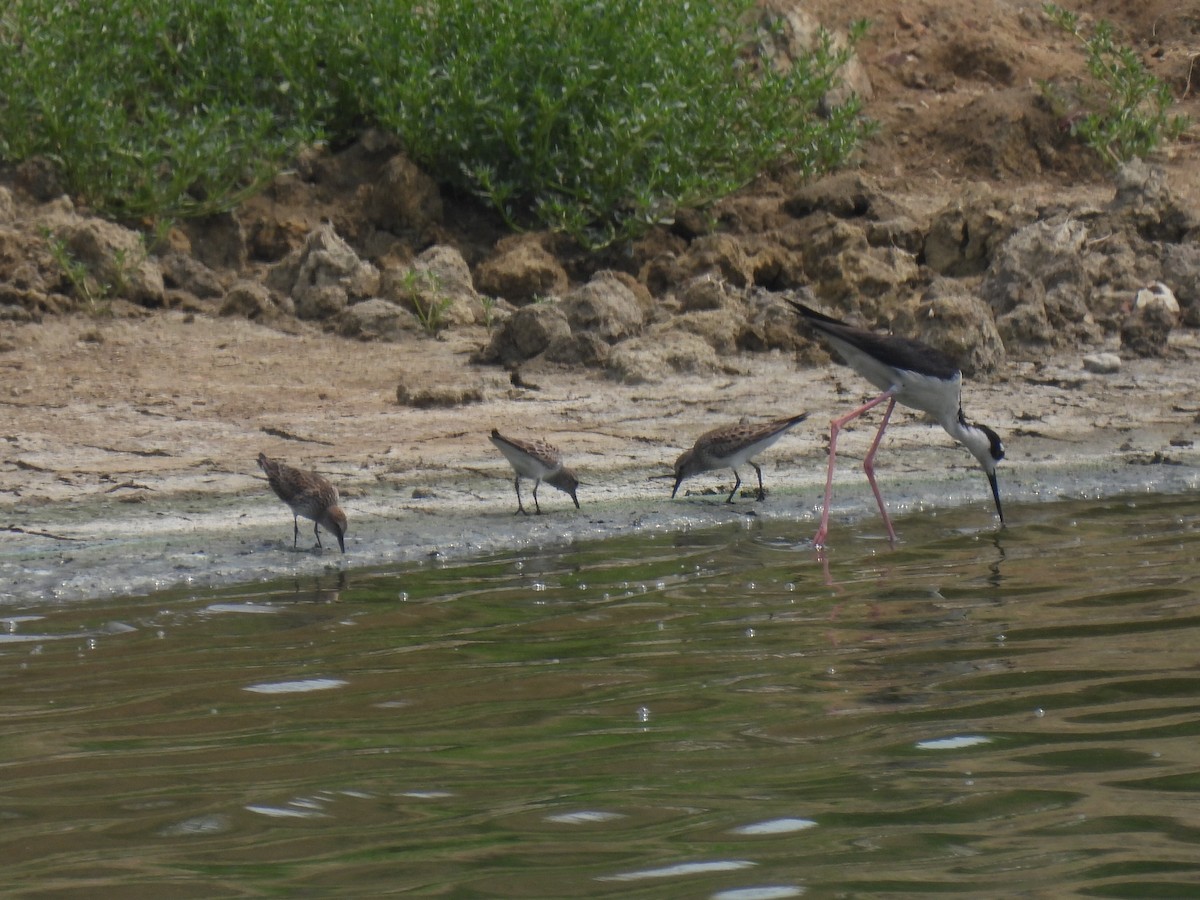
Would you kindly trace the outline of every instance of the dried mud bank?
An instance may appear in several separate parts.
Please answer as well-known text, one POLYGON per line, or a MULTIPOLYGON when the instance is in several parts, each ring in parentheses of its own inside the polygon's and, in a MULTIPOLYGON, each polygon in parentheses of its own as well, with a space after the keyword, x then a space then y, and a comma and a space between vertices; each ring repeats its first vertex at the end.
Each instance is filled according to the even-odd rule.
MULTIPOLYGON (((177 585, 189 589, 288 576, 303 577, 420 560, 454 560, 500 550, 526 550, 627 533, 678 530, 773 517, 794 523, 798 564, 802 569, 822 494, 828 416, 866 395, 858 377, 845 368, 798 368, 786 354, 747 355, 737 376, 674 376, 652 387, 617 384, 567 370, 533 388, 483 381, 481 402, 467 407, 413 410, 350 384, 323 390, 316 379, 285 387, 264 359, 322 371, 359 345, 323 336, 287 336, 249 324, 238 331, 239 363, 230 363, 226 399, 206 381, 157 393, 151 379, 138 379, 140 394, 75 391, 62 410, 26 408, 5 464, 0 472, 0 602, 11 604, 149 592, 177 585), (667 474, 676 455, 705 429, 743 414, 766 417, 803 410, 814 415, 762 457, 768 500, 722 502, 732 480, 727 471, 700 475, 686 483, 690 496, 670 501, 667 474), (301 552, 292 551, 290 515, 255 470, 255 454, 263 446, 323 471, 341 486, 350 523, 346 554, 313 551, 311 526, 301 528, 301 552), (542 490, 543 517, 516 517, 510 469, 486 439, 492 425, 545 436, 562 447, 583 479, 578 512, 563 493, 542 490), (258 371, 254 385, 275 399, 271 412, 239 416, 237 400, 253 405, 238 365, 258 371), (38 434, 61 413, 76 422, 75 441, 56 443, 38 434), (359 398, 342 404, 342 390, 359 398)), ((1073 359, 1057 364, 1016 363, 1001 378, 969 383, 963 400, 970 415, 1002 431, 1009 454, 999 473, 1011 531, 1022 527, 1022 504, 1066 497, 1099 497, 1130 492, 1200 490, 1200 404, 1194 387, 1200 374, 1200 340, 1187 331, 1172 339, 1169 358, 1132 360, 1112 375, 1091 374, 1073 359)), ((983 534, 996 528, 985 481, 969 457, 937 428, 906 414, 899 416, 878 459, 880 478, 903 540, 906 513, 969 504, 983 534)), ((843 436, 831 553, 838 553, 838 524, 878 517, 857 463, 873 432, 868 423, 843 436)), ((157 319, 153 337, 161 353, 184 361, 218 355, 229 334, 212 322, 157 319)), ((114 322, 99 350, 120 359, 125 340, 148 338, 138 323, 114 322)), ((446 373, 467 371, 447 344, 439 344, 446 373)), ((86 322, 57 321, 65 350, 86 322)), ((888 552, 880 530, 877 550, 888 552)), ((54 349, 41 333, 43 352, 54 349)))

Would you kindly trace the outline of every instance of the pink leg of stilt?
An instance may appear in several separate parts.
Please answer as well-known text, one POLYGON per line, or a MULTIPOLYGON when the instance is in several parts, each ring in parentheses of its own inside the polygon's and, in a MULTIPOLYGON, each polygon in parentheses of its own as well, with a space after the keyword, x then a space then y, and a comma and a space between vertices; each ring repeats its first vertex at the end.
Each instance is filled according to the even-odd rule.
POLYGON ((896 536, 875 478, 874 469, 874 458, 888 423, 896 402, 893 396, 880 424, 875 438, 869 450, 864 459, 863 468, 876 499, 886 528, 888 532, 890 543, 895 544, 896 536))
MULTIPOLYGON (((888 399, 893 399, 894 391, 888 391, 840 418, 832 420, 830 424, 830 439, 829 456, 823 513, 819 529, 813 539, 814 544, 819 547, 823 547, 827 536, 832 492, 832 486, 836 457, 836 445, 839 432, 844 425, 888 399)), ((868 474, 869 479, 874 487, 873 474, 868 474)), ((872 449, 872 453, 879 440, 878 434, 872 449)), ((887 412, 890 416, 891 406, 887 412)))

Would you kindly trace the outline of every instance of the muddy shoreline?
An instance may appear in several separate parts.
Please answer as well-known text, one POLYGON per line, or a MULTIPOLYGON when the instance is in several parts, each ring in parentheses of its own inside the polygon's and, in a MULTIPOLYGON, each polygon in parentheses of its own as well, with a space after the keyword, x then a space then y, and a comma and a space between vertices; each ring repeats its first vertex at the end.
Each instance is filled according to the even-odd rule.
MULTIPOLYGON (((191 589, 432 559, 453 560, 513 548, 546 546, 647 530, 679 530, 744 520, 749 515, 796 521, 797 551, 804 550, 819 512, 829 417, 869 395, 864 382, 843 365, 800 367, 787 353, 749 354, 732 358, 730 375, 673 377, 657 385, 623 385, 589 372, 544 369, 516 388, 502 371, 465 362, 472 341, 427 341, 419 358, 428 379, 476 385, 481 402, 439 410, 398 406, 394 389, 406 366, 396 346, 363 344, 316 333, 286 335, 260 326, 169 314, 105 322, 75 316, 21 327, 3 361, 9 386, 3 405, 10 418, 0 478, 0 603, 7 606, 149 592, 175 586, 191 589), (761 419, 806 410, 811 418, 762 456, 768 501, 721 502, 733 479, 728 472, 708 473, 684 483, 690 496, 671 502, 666 474, 676 456, 704 430, 745 416, 761 419), (311 527, 301 529, 301 552, 292 551, 290 513, 270 492, 253 462, 259 449, 325 473, 341 487, 350 523, 346 554, 311 552, 311 527), (516 517, 510 470, 486 438, 493 426, 557 442, 584 481, 578 513, 562 493, 544 490, 544 517, 516 517), (121 370, 135 347, 139 357, 133 372, 121 370)), ((1001 377, 967 382, 962 399, 967 415, 1000 431, 1008 450, 999 478, 1007 510, 1031 502, 1148 491, 1187 492, 1200 487, 1200 334, 1176 331, 1165 359, 1127 359, 1115 375, 1090 374, 1075 357, 1008 363, 1001 377)), ((968 504, 977 511, 980 531, 997 527, 985 481, 968 455, 937 428, 907 412, 897 418, 878 460, 879 477, 903 540, 903 517, 911 511, 968 504)), ((834 522, 878 520, 858 463, 873 433, 869 422, 842 437, 834 522)))

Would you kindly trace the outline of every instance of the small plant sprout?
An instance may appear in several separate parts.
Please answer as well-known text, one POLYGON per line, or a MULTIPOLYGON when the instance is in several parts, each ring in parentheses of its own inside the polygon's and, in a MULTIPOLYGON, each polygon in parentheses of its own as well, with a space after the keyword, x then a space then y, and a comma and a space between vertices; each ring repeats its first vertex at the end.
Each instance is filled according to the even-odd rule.
POLYGON ((400 291, 411 307, 418 321, 427 333, 436 335, 445 325, 445 315, 453 303, 453 299, 442 291, 441 279, 436 272, 411 268, 404 273, 401 280, 400 291))
POLYGON ((96 279, 86 265, 73 254, 64 240, 47 229, 43 229, 42 235, 52 258, 69 285, 72 294, 79 300, 86 304, 90 312, 95 314, 101 311, 99 304, 109 296, 111 286, 96 279))
POLYGON ((452 304, 452 298, 442 295, 437 296, 413 296, 412 301, 413 307, 418 320, 426 332, 430 334, 436 334, 445 326, 445 315, 452 304))
POLYGON ((497 298, 486 295, 481 295, 480 300, 484 313, 484 324, 488 331, 491 331, 494 325, 497 302, 497 298))

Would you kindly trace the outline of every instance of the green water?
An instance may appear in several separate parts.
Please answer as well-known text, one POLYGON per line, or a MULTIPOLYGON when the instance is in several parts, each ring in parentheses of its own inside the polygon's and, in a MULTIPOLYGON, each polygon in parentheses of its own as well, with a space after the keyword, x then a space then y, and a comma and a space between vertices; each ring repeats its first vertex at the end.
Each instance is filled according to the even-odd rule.
POLYGON ((898 520, 905 543, 895 550, 847 526, 835 530, 825 565, 786 523, 746 520, 719 530, 598 542, 555 553, 506 555, 452 567, 426 566, 319 581, 4 610, 7 634, 0 634, 0 842, 5 895, 29 897, 375 897, 399 894, 454 897, 709 897, 738 900, 801 896, 1197 896, 1200 886, 1200 506, 1193 497, 1146 497, 1014 507, 1007 531, 981 533, 976 509, 898 520))

